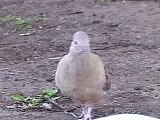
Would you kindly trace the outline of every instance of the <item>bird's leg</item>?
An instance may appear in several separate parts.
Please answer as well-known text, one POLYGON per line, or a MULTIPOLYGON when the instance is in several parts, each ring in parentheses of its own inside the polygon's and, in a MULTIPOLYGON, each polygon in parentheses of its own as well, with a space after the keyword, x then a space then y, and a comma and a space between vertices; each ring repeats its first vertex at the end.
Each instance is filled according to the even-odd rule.
POLYGON ((87 112, 87 106, 84 106, 81 114, 78 118, 81 118, 85 116, 87 112))
POLYGON ((84 113, 84 117, 83 120, 92 120, 91 117, 92 107, 87 107, 87 110, 83 112, 86 112, 84 113))

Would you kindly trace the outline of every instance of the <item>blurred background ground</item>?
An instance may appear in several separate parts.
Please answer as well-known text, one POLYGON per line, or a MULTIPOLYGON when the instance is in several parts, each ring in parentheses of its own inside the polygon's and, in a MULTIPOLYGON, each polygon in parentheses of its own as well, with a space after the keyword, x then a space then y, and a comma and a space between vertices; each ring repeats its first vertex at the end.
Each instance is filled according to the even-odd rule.
MULTIPOLYGON (((10 98, 10 95, 17 93, 21 93, 26 95, 33 96, 41 92, 42 89, 54 87, 54 75, 59 59, 55 59, 55 57, 60 57, 67 54, 72 38, 73 33, 80 30, 83 30, 91 36, 91 46, 93 52, 101 56, 106 66, 109 73, 109 77, 112 81, 112 87, 108 94, 106 104, 103 106, 94 110, 94 118, 121 113, 138 113, 155 117, 160 118, 160 44, 159 40, 160 36, 160 5, 158 1, 156 2, 150 0, 142 1, 127 1, 123 2, 118 0, 114 2, 109 2, 105 0, 25 0, 1 0, 0 3, 0 83, 0 120, 75 120, 74 117, 67 115, 62 112, 58 112, 43 110, 37 110, 19 111, 6 109, 6 106, 14 103, 10 98)), ((59 101, 59 103, 65 106, 72 106, 74 103, 69 100, 62 97, 59 101)), ((80 108, 77 108, 73 113, 80 114, 80 108)))

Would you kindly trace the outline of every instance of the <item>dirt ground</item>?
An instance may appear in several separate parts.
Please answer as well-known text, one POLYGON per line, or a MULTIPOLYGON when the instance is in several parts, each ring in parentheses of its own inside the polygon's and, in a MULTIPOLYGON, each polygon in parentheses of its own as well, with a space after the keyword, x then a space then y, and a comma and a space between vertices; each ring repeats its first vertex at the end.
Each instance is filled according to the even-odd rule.
MULTIPOLYGON (((46 88, 51 88, 55 87, 54 82, 54 75, 59 59, 54 59, 57 57, 61 57, 67 53, 71 42, 73 33, 80 30, 86 31, 91 37, 91 46, 93 52, 101 56, 107 68, 109 75, 109 77, 112 81, 112 88, 108 92, 106 105, 95 109, 93 113, 95 118, 120 113, 137 113, 160 118, 160 35, 160 6, 159 2, 147 1, 129 1, 123 2, 119 1, 115 2, 107 2, 104 0, 36 0, 0 0, 0 16, 8 16, 6 15, 17 16, 32 17, 41 15, 45 16, 48 20, 32 23, 32 29, 26 30, 22 30, 16 29, 14 25, 10 24, 0 27, 0 119, 3 120, 75 120, 74 116, 67 115, 59 111, 36 110, 20 111, 7 109, 6 106, 14 103, 10 98, 10 95, 17 93, 22 93, 26 95, 33 96, 39 93, 46 88), (29 35, 20 35, 23 33, 29 33, 29 35)), ((65 106, 71 106, 76 103, 73 103, 69 100, 62 97, 59 103, 65 106)), ((73 113, 80 114, 81 109, 77 108, 73 113)))

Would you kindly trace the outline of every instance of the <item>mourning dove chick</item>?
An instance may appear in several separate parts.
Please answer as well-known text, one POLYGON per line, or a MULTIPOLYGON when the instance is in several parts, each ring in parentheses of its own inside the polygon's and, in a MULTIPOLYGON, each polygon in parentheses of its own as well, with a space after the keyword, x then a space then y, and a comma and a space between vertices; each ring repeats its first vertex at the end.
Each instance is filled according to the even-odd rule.
POLYGON ((108 77, 105 73, 104 65, 103 64, 99 56, 95 54, 92 53, 90 49, 90 42, 87 33, 83 32, 84 31, 79 31, 74 34, 72 43, 71 44, 70 48, 69 53, 62 58, 59 63, 57 69, 55 77, 56 84, 60 89, 63 94, 84 105, 83 111, 82 112, 83 120, 91 120, 91 112, 93 107, 104 103, 105 99, 106 90, 110 90, 110 80, 109 82, 108 77))

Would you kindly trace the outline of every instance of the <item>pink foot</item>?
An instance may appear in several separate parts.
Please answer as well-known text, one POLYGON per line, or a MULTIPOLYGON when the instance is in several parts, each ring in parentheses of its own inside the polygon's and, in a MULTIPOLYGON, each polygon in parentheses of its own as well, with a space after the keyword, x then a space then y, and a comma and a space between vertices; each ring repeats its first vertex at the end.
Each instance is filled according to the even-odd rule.
POLYGON ((92 120, 91 117, 92 107, 88 107, 85 109, 88 109, 84 111, 84 116, 83 120, 92 120))

